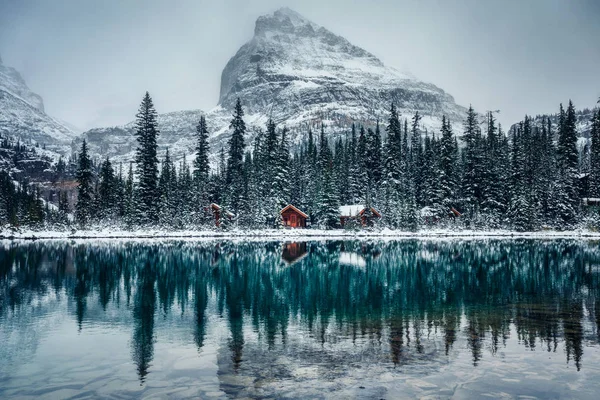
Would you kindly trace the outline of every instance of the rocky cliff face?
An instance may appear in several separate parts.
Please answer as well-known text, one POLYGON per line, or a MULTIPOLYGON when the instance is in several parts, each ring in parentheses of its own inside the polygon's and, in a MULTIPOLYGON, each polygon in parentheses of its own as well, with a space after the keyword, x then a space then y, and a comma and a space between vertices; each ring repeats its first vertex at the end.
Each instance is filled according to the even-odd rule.
MULTIPOLYGON (((240 48, 227 64, 222 72, 220 100, 216 108, 205 113, 211 130, 211 145, 214 152, 226 145, 229 134, 229 120, 236 98, 240 98, 245 109, 250 143, 257 129, 263 129, 268 118, 273 118, 280 126, 284 124, 289 128, 291 142, 297 145, 305 141, 309 125, 317 130, 323 122, 329 134, 338 135, 348 131, 352 123, 374 125, 378 119, 385 120, 391 103, 395 103, 403 117, 410 118, 417 111, 423 116, 422 125, 429 129, 439 129, 443 114, 456 122, 465 118, 466 110, 455 103, 451 96, 432 84, 422 82, 385 65, 373 55, 322 27, 318 26, 290 9, 285 8, 257 19, 253 38, 240 48)), ((194 128, 201 111, 187 111, 159 116, 161 135, 159 144, 163 149, 169 145, 174 154, 192 153, 194 138, 194 128)), ((122 127, 95 129, 84 134, 96 153, 131 160, 135 143, 132 137, 134 127, 131 123, 122 127)))
POLYGON ((342 121, 350 119, 361 121, 375 120, 388 110, 391 102, 395 103, 404 114, 412 114, 418 110, 425 118, 438 119, 443 113, 453 119, 462 118, 465 110, 455 104, 452 97, 434 85, 425 83, 385 65, 372 54, 350 43, 345 39, 311 22, 289 9, 281 9, 270 15, 257 19, 254 37, 239 50, 226 66, 222 74, 220 102, 222 108, 231 109, 237 97, 241 98, 250 113, 268 113, 281 122, 312 119, 324 119, 332 121, 342 121))
POLYGON ((17 139, 24 143, 44 145, 50 150, 63 154, 70 153, 71 141, 76 137, 76 133, 62 123, 47 115, 44 111, 44 106, 42 98, 30 90, 21 76, 15 69, 4 65, 0 57, 0 135, 12 137, 17 139))

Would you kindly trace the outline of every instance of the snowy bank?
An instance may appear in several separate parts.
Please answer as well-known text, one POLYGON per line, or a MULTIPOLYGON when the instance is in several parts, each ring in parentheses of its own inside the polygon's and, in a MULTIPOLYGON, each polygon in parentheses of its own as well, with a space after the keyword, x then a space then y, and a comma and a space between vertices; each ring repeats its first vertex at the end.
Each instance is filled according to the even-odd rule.
POLYGON ((560 231, 519 232, 504 230, 479 231, 473 230, 424 230, 413 232, 386 229, 382 230, 363 230, 359 231, 341 230, 295 229, 234 230, 189 230, 171 231, 156 229, 148 229, 128 231, 124 230, 115 230, 107 228, 96 230, 51 231, 19 230, 4 229, 0 230, 0 239, 92 239, 96 238, 111 239, 235 239, 262 240, 306 240, 349 239, 371 239, 454 238, 468 239, 473 238, 513 238, 554 239, 567 238, 600 239, 600 233, 586 230, 560 231))

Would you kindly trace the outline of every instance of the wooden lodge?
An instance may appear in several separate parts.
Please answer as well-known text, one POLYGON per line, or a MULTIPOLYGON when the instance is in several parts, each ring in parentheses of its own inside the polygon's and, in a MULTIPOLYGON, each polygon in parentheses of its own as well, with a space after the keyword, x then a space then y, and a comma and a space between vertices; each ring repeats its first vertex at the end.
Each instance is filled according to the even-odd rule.
POLYGON ((359 221, 362 226, 372 226, 375 221, 381 218, 381 214, 377 210, 370 206, 371 215, 369 217, 368 215, 366 206, 361 204, 356 205, 344 205, 339 208, 340 218, 340 223, 343 228, 347 222, 352 219, 359 221))
POLYGON ((225 217, 229 220, 232 220, 235 216, 234 214, 226 210, 225 210, 219 205, 215 203, 211 203, 210 207, 215 219, 215 226, 219 227, 221 223, 221 218, 225 217))
POLYGON ((305 228, 308 217, 308 215, 292 205, 288 205, 280 211, 281 216, 284 227, 297 228, 305 228))

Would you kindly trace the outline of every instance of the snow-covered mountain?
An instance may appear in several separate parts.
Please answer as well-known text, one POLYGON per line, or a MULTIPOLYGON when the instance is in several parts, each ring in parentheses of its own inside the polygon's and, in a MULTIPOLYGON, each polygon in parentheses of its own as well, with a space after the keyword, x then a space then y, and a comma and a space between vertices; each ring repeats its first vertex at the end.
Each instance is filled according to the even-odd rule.
POLYGON ((71 142, 77 135, 74 131, 45 113, 43 101, 41 97, 31 91, 18 71, 13 68, 4 65, 0 57, 0 135, 12 137, 17 139, 24 143, 45 145, 47 149, 60 154, 70 153, 71 142))
MULTIPOLYGON (((576 116, 577 120, 576 129, 581 138, 589 139, 592 127, 592 121, 594 109, 585 108, 581 110, 576 110, 576 116)), ((532 123, 536 126, 541 126, 546 119, 550 119, 553 132, 556 134, 558 131, 559 113, 549 114, 537 115, 532 118, 532 123)), ((511 127, 511 129, 518 127, 518 122, 511 127)))
MULTIPOLYGON (((246 122, 250 129, 249 144, 257 128, 262 130, 269 117, 273 118, 280 126, 284 124, 289 128, 292 143, 299 144, 305 140, 309 125, 317 130, 322 121, 326 126, 326 131, 332 134, 346 133, 353 122, 373 126, 378 119, 385 120, 391 103, 396 103, 403 117, 410 118, 417 110, 423 117, 422 124, 428 128, 438 130, 443 114, 456 122, 464 120, 466 109, 456 104, 452 96, 432 84, 426 83, 385 65, 374 55, 352 44, 347 40, 308 20, 288 8, 284 8, 257 19, 253 38, 241 47, 226 65, 222 73, 220 98, 216 108, 206 113, 207 121, 211 130, 211 145, 214 152, 226 144, 230 116, 237 97, 241 98, 246 114, 246 122)), ((184 111, 160 115, 159 120, 161 134, 159 145, 163 148, 170 146, 174 154, 192 153, 195 127, 201 111, 184 111)), ((131 160, 135 146, 132 123, 119 127, 92 129, 84 134, 95 154, 131 160)))

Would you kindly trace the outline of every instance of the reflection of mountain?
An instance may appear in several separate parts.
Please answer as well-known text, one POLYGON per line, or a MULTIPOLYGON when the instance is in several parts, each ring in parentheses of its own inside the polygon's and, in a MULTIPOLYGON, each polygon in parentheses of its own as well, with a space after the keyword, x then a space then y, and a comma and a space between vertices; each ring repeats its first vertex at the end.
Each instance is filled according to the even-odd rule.
MULTIPOLYGON (((68 313, 83 335, 94 324, 131 331, 131 355, 142 383, 151 377, 157 334, 181 326, 190 327, 172 340, 194 343, 200 351, 208 339, 213 317, 222 320, 230 330, 219 351, 219 376, 225 383, 238 376, 240 383, 259 375, 268 380, 280 373, 294 375, 296 366, 319 362, 331 377, 342 373, 332 365, 354 365, 367 361, 382 368, 402 366, 404 370, 422 365, 441 366, 468 347, 472 364, 478 367, 485 358, 501 352, 509 339, 517 337, 520 346, 564 354, 569 364, 585 370, 585 347, 600 345, 600 270, 592 267, 600 262, 600 251, 595 244, 565 241, 546 242, 522 241, 442 242, 306 242, 286 248, 291 257, 305 257, 293 268, 280 268, 282 253, 281 243, 141 243, 78 245, 56 242, 48 243, 0 244, 0 294, 0 333, 20 331, 33 326, 31 337, 38 341, 43 328, 35 323, 39 317, 70 304, 68 313), (361 260, 362 269, 339 261, 346 254, 361 260)), ((222 384, 222 389, 235 396, 240 386, 222 384)), ((15 359, 4 346, 0 347, 0 359, 15 359)), ((22 344, 35 351, 35 342, 22 344)))

